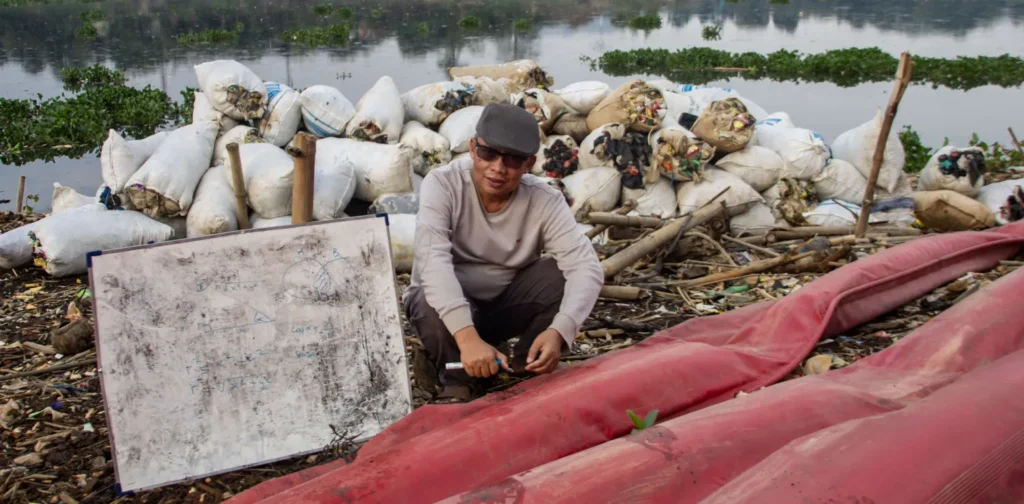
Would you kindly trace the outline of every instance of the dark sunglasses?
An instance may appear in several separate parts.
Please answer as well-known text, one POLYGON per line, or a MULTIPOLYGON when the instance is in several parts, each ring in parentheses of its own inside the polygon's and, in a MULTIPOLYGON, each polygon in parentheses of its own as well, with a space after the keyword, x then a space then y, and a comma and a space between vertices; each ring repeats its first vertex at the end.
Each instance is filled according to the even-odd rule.
POLYGON ((493 161, 501 157, 503 165, 512 169, 520 169, 526 163, 527 158, 518 155, 503 153, 492 148, 482 145, 477 140, 476 145, 476 154, 483 160, 489 162, 493 161))

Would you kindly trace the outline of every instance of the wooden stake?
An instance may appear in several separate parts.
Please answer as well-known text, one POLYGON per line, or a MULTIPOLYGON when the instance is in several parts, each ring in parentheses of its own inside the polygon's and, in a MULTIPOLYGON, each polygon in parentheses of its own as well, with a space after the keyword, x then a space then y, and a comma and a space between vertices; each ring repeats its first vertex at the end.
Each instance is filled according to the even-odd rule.
POLYGON ((236 208, 236 213, 239 229, 249 229, 249 219, 246 188, 244 182, 243 171, 239 153, 239 145, 233 142, 227 145, 227 149, 231 166, 232 179, 236 208))
POLYGON ((15 214, 21 214, 23 211, 25 191, 26 181, 26 176, 20 176, 17 194, 17 206, 15 210, 15 214))
POLYGON ((630 216, 604 212, 596 212, 589 214, 588 219, 591 224, 598 224, 608 226, 635 227, 656 229, 662 227, 667 221, 654 217, 630 216))
POLYGON ((312 218, 314 193, 314 172, 316 148, 316 137, 307 133, 299 133, 296 137, 295 147, 293 151, 294 159, 294 180, 292 200, 292 224, 300 224, 310 222, 312 218))
POLYGON ((1008 130, 1014 145, 1021 157, 1024 161, 1024 151, 1014 132, 1011 126, 1008 130))
POLYGON ((714 217, 720 212, 720 207, 708 204, 691 214, 672 220, 662 227, 602 262, 605 278, 611 277, 633 264, 662 245, 668 242, 680 234, 700 225, 714 217))
POLYGON ((641 289, 637 287, 629 286, 606 285, 601 288, 600 297, 604 298, 620 300, 633 301, 639 299, 645 290, 641 289))
POLYGON ((903 52, 900 57, 896 77, 896 81, 893 88, 875 148, 871 170, 867 186, 861 206, 861 211, 856 227, 855 236, 862 237, 866 231, 871 207, 874 201, 875 188, 883 160, 885 148, 900 101, 911 80, 913 62, 908 52, 903 52))
MULTIPOLYGON (((636 207, 636 202, 633 200, 629 200, 623 204, 623 206, 613 212, 616 215, 624 215, 636 207)), ((599 224, 592 229, 586 232, 586 236, 590 239, 592 239, 605 231, 609 228, 609 225, 599 224)))

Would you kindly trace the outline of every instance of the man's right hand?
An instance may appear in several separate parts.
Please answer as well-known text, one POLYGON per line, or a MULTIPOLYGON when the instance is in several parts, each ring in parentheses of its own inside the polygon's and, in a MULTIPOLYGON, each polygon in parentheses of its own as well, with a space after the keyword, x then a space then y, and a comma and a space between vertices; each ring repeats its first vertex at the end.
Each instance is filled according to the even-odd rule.
POLYGON ((482 339, 472 325, 458 331, 454 336, 459 347, 461 360, 465 370, 471 377, 484 378, 497 374, 500 369, 496 361, 501 360, 501 368, 508 369, 508 358, 482 339))

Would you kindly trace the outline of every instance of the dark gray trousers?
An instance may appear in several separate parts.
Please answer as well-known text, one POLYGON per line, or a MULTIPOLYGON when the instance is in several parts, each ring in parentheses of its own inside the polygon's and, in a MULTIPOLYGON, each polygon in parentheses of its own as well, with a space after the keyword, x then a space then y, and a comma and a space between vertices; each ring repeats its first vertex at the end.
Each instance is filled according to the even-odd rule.
MULTIPOLYGON (((474 325, 483 340, 494 346, 519 335, 518 341, 512 351, 510 367, 517 371, 522 371, 530 347, 538 335, 549 327, 560 307, 564 289, 565 279, 555 260, 551 258, 542 258, 529 266, 519 271, 504 292, 491 302, 469 299, 474 325)), ((411 287, 404 297, 404 310, 419 339, 423 342, 427 359, 436 367, 442 384, 448 385, 469 383, 471 379, 464 370, 445 371, 445 363, 460 361, 460 352, 457 343, 442 321, 436 310, 427 303, 422 288, 411 287)))

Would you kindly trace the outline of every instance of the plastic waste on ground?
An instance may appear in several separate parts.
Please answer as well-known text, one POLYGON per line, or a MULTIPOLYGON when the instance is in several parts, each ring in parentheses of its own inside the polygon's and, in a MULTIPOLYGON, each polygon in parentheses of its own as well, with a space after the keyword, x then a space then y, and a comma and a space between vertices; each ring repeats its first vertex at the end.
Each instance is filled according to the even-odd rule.
POLYGON ((186 236, 190 238, 238 230, 238 222, 233 190, 227 179, 227 175, 220 167, 214 167, 207 170, 200 182, 195 193, 193 203, 186 218, 186 236))
POLYGON ((978 195, 984 185, 984 174, 986 170, 984 151, 977 147, 959 148, 955 146, 948 145, 939 149, 929 160, 919 175, 917 190, 924 191, 951 190, 972 198, 978 195))
POLYGON ((87 211, 69 212, 44 219, 29 235, 33 245, 33 256, 37 265, 42 266, 49 275, 60 277, 81 274, 87 272, 87 253, 166 241, 173 237, 174 231, 171 227, 154 220, 139 212, 126 210, 122 211, 87 211))
POLYGON ((123 193, 128 180, 152 155, 164 140, 169 136, 169 132, 159 132, 144 139, 136 140, 126 140, 117 131, 110 129, 106 140, 101 147, 100 156, 101 173, 104 184, 115 194, 123 193))
POLYGON ((345 131, 347 125, 355 114, 355 108, 342 92, 335 88, 324 85, 313 85, 303 90, 300 95, 300 99, 303 123, 309 132, 320 138, 341 136, 345 131))
MULTIPOLYGON (((883 111, 879 109, 873 119, 855 128, 841 134, 831 143, 831 150, 833 158, 840 159, 848 162, 854 166, 866 180, 870 177, 873 164, 873 158, 883 123, 883 111)), ((905 152, 896 130, 892 129, 887 139, 883 153, 883 159, 878 175, 876 185, 890 192, 894 192, 902 174, 905 160, 905 152)))
POLYGON ((219 127, 217 123, 209 121, 188 125, 171 132, 150 157, 126 182, 125 192, 136 208, 152 217, 179 216, 186 215, 192 201, 195 190, 210 164, 219 127))
POLYGON ((256 120, 263 117, 267 104, 267 90, 263 81, 245 65, 233 60, 216 60, 194 66, 200 88, 214 109, 238 121, 256 120))
POLYGON ((778 381, 799 364, 821 338, 830 337, 868 321, 965 274, 990 268, 1019 252, 1024 239, 1024 224, 1016 224, 989 231, 928 236, 878 253, 831 272, 778 301, 752 305, 717 316, 693 319, 656 335, 630 348, 607 354, 462 405, 424 406, 388 428, 364 446, 354 464, 338 463, 268 481, 234 497, 230 502, 329 502, 341 494, 354 500, 432 502, 483 486, 494 485, 515 474, 624 435, 633 427, 624 414, 625 409, 645 412, 658 408, 662 421, 732 399, 738 391, 755 390, 778 381), (603 400, 592 401, 595 393, 603 400))
POLYGON ((382 76, 358 101, 355 108, 355 113, 345 128, 345 137, 379 143, 388 143, 393 144, 398 142, 404 125, 404 109, 398 89, 390 76, 382 76))
POLYGON ((709 168, 704 171, 704 176, 701 182, 690 181, 678 185, 677 190, 678 214, 682 216, 694 212, 702 207, 718 194, 725 191, 713 204, 718 205, 724 202, 727 211, 730 216, 740 215, 748 210, 758 203, 764 203, 764 198, 738 177, 728 172, 714 168, 709 168))

